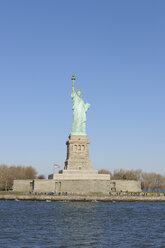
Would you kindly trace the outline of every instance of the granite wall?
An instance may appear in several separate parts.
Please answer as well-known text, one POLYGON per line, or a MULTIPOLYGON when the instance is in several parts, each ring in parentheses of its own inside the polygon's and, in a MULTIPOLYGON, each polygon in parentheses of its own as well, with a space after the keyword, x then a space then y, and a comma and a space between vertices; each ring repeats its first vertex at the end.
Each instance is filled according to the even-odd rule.
POLYGON ((136 192, 141 191, 141 185, 140 181, 128 180, 101 180, 97 179, 97 180, 92 179, 92 180, 88 179, 68 180, 67 179, 63 180, 59 178, 59 180, 50 179, 46 179, 24 180, 14 180, 13 190, 16 191, 31 192, 29 191, 38 192, 54 192, 58 193, 61 192, 66 192, 72 194, 87 194, 96 193, 109 194, 109 192, 117 191, 123 191, 136 192))
POLYGON ((29 180, 14 180, 13 189, 14 191, 27 192, 33 191, 33 187, 34 187, 33 183, 33 179, 29 180))
POLYGON ((140 181, 130 180, 111 180, 110 183, 111 186, 110 191, 117 191, 117 192, 121 191, 125 192, 127 191, 132 192, 136 192, 141 191, 141 183, 140 181))
POLYGON ((34 192, 54 192, 58 193, 61 192, 66 192, 72 194, 83 194, 100 193, 107 194, 109 193, 110 185, 110 181, 106 180, 34 180, 34 192))

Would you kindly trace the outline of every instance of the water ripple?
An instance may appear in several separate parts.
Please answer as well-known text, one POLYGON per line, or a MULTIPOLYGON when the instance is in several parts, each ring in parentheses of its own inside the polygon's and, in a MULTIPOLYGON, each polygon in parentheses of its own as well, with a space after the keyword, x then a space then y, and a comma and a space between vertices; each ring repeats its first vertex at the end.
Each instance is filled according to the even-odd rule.
POLYGON ((27 202, 21 201, 17 202, 13 201, 0 201, 0 247, 5 248, 19 247, 24 248, 34 247, 35 248, 43 247, 54 248, 74 248, 78 247, 89 248, 128 247, 149 247, 154 248, 165 247, 165 203, 123 203, 85 202, 27 202))

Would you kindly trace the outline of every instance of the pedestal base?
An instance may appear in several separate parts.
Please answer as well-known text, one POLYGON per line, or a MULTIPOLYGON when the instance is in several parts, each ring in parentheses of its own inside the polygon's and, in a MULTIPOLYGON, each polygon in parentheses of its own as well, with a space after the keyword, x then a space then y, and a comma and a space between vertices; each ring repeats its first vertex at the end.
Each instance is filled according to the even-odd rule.
POLYGON ((108 194, 110 189, 110 175, 106 174, 98 174, 98 170, 93 170, 91 166, 91 162, 89 158, 89 146, 90 142, 86 135, 70 135, 69 139, 66 143, 67 147, 67 156, 64 169, 61 173, 57 174, 53 174, 49 175, 49 179, 55 183, 55 192, 67 192, 70 194, 95 194, 97 193, 108 194))
POLYGON ((66 174, 64 175, 69 174, 69 175, 74 174, 82 174, 80 175, 84 174, 85 175, 89 174, 92 175, 90 174, 95 175, 93 174, 98 174, 98 170, 92 170, 94 169, 86 170, 66 170, 64 169, 61 174, 66 174))
POLYGON ((67 147, 67 157, 65 163, 65 170, 89 170, 93 167, 91 167, 91 162, 89 158, 89 146, 90 142, 86 136, 71 135, 66 143, 67 147))
MULTIPOLYGON (((110 175, 106 174, 98 174, 96 170, 91 170, 91 173, 87 173, 86 171, 77 171, 66 170, 64 173, 60 174, 53 174, 49 176, 49 179, 54 179, 52 180, 47 180, 50 181, 54 181, 55 185, 55 191, 56 193, 61 192, 66 192, 69 194, 86 194, 84 195, 91 194, 109 194, 110 190, 110 175)), ((90 170, 87 171, 90 172, 90 170)))
POLYGON ((57 174, 53 174, 49 175, 48 179, 61 180, 110 180, 110 175, 108 174, 104 174, 90 173, 86 173, 80 172, 82 173, 78 172, 80 173, 71 173, 57 174))

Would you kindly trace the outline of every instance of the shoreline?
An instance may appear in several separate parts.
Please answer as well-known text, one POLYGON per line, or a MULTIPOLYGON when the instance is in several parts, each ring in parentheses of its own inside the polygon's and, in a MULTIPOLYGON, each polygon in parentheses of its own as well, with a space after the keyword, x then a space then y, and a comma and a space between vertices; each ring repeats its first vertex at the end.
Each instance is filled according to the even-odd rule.
POLYGON ((98 201, 103 202, 165 202, 165 197, 164 195, 156 196, 158 195, 154 196, 155 195, 150 196, 142 195, 138 196, 114 195, 99 195, 95 196, 89 195, 70 195, 66 196, 60 195, 62 196, 53 195, 55 196, 49 195, 32 195, 22 194, 18 195, 14 194, 0 194, 0 200, 6 200, 25 201, 85 201, 85 202, 89 201, 96 202, 98 201))

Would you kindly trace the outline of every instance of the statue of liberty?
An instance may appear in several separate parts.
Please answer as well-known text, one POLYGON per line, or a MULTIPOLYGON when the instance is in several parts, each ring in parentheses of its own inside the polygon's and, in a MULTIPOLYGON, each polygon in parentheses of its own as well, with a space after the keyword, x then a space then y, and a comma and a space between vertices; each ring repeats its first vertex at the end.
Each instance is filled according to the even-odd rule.
POLYGON ((86 113, 89 108, 90 108, 90 104, 87 103, 85 104, 82 98, 82 94, 81 90, 79 90, 75 91, 75 77, 73 74, 72 79, 72 94, 71 94, 73 106, 73 117, 72 130, 71 135, 86 135, 86 113))

